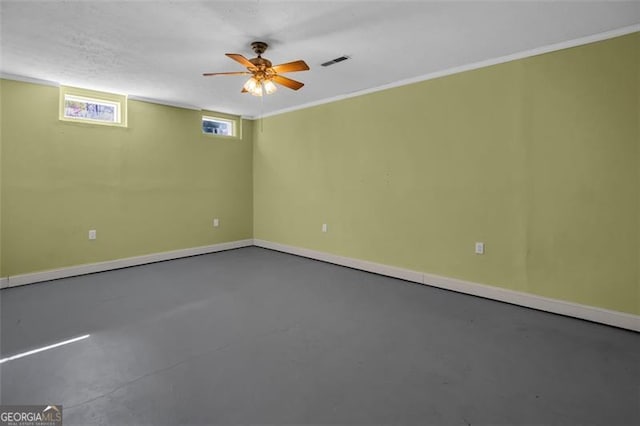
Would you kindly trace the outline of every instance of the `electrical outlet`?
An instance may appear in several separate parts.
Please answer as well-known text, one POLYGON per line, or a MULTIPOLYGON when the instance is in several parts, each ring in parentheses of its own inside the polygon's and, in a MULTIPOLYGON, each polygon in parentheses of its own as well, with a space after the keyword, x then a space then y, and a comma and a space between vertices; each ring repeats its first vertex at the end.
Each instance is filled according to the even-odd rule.
POLYGON ((322 224, 322 232, 325 233, 328 231, 328 227, 327 224, 322 224))
POLYGON ((213 219, 213 227, 219 227, 219 220, 220 219, 217 218, 213 219))
POLYGON ((97 238, 97 234, 96 230, 89 230, 88 235, 89 240, 95 240, 97 238))
POLYGON ((480 254, 480 255, 484 254, 485 249, 484 244, 483 242, 476 242, 475 245, 475 254, 480 254))

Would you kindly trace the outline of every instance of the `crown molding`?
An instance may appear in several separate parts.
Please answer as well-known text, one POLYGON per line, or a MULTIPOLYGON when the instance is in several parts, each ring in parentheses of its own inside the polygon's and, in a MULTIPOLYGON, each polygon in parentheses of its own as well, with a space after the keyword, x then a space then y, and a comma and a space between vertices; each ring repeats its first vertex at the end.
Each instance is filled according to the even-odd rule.
POLYGON ((609 31, 536 48, 477 62, 450 68, 371 88, 353 92, 299 105, 294 107, 286 108, 258 116, 250 117, 253 119, 265 118, 347 99, 390 89, 469 71, 518 60, 593 43, 622 36, 640 31, 640 24, 636 24, 609 31))

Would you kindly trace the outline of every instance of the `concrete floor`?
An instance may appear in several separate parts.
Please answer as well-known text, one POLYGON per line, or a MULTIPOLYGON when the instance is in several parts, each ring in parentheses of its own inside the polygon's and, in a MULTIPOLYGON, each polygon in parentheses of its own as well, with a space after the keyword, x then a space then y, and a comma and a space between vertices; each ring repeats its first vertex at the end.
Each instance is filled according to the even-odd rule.
POLYGON ((88 333, 88 339, 1 364, 1 404, 64 404, 64 425, 119 424, 422 424, 600 424, 640 424, 640 334, 441 290, 259 248, 242 249, 2 290, 1 295, 1 358, 88 333))

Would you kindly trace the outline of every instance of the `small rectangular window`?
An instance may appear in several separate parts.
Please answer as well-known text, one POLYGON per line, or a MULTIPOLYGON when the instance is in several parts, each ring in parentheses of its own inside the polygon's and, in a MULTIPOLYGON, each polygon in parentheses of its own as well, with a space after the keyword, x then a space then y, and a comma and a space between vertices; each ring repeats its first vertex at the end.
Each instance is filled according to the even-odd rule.
POLYGON ((83 89, 61 87, 60 119, 66 121, 72 121, 117 126, 126 126, 126 96, 92 91, 83 89))
POLYGON ((64 118, 79 119, 112 123, 118 123, 121 121, 120 114, 120 105, 117 103, 69 95, 65 95, 64 102, 64 118))
POLYGON ((236 128, 236 124, 235 120, 221 118, 217 117, 203 116, 202 119, 202 131, 204 134, 208 134, 233 137, 237 136, 236 128))

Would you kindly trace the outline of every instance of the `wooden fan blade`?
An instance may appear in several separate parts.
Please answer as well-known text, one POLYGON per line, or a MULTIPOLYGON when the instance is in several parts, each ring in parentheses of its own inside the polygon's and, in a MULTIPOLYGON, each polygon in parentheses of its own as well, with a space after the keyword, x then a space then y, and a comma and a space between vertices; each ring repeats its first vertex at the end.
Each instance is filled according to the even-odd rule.
POLYGON ((251 73, 247 71, 241 71, 237 72, 228 72, 208 73, 203 73, 203 76, 207 76, 224 75, 250 75, 251 73))
POLYGON ((227 56, 232 59, 239 63, 248 68, 250 68, 254 67, 254 64, 253 64, 246 58, 243 55, 239 54, 230 53, 226 53, 226 57, 227 56))
POLYGON ((290 79, 286 77, 280 75, 276 75, 271 78, 274 82, 294 90, 297 90, 304 86, 304 84, 298 81, 290 79))
POLYGON ((241 93, 248 93, 248 91, 243 87, 241 91, 241 93))
POLYGON ((287 63, 276 65, 271 68, 277 73, 283 73, 301 71, 305 71, 310 69, 308 65, 302 60, 297 60, 299 61, 295 61, 287 63))

